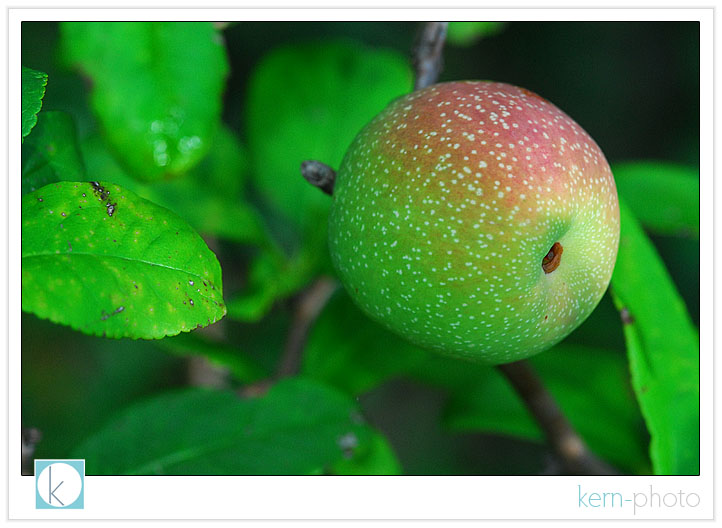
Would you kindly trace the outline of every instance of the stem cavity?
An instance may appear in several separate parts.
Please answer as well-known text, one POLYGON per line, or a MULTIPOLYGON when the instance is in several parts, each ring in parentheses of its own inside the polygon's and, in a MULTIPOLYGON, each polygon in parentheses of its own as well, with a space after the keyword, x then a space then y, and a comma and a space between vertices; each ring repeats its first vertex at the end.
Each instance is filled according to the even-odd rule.
POLYGON ((559 242, 555 242, 554 244, 542 261, 542 268, 546 274, 552 273, 559 266, 561 258, 563 251, 563 246, 559 242))

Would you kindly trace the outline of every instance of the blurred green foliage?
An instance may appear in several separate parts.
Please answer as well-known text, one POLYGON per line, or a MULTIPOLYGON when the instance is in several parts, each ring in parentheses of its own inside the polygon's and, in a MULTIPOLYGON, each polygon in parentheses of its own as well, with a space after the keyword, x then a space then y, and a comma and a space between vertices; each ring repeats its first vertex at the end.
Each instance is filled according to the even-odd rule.
POLYGON ((192 388, 169 392, 126 409, 105 427, 90 437, 75 450, 76 457, 86 459, 86 470, 89 474, 182 475, 248 474, 293 475, 322 473, 350 458, 358 448, 367 457, 377 446, 373 442, 373 431, 364 423, 349 397, 310 380, 296 378, 278 382, 264 396, 243 400, 232 392, 202 388, 192 388))
POLYGON ((234 133, 226 128, 221 128, 205 158, 185 174, 173 179, 150 183, 139 181, 123 169, 104 143, 100 135, 91 135, 80 145, 89 175, 101 175, 151 201, 168 208, 182 217, 202 234, 239 243, 263 244, 266 239, 265 227, 255 207, 244 199, 247 168, 246 152, 234 133))
POLYGON ((165 175, 182 173, 197 163, 207 151, 219 124, 222 91, 228 67, 222 41, 210 23, 162 23, 116 22, 98 23, 68 22, 61 25, 61 56, 66 63, 77 67, 92 80, 91 99, 92 107, 110 145, 121 154, 121 158, 138 178, 153 180, 161 178, 165 175))
POLYGON ((658 162, 630 162, 617 164, 612 167, 619 194, 623 196, 635 215, 649 231, 655 234, 699 238, 700 194, 699 171, 687 166, 658 162))
MULTIPOLYGON (((637 474, 651 472, 647 447, 648 439, 643 420, 633 396, 625 356, 610 350, 561 344, 531 359, 532 365, 540 375, 570 421, 594 452, 625 473, 637 474)), ((444 420, 453 430, 498 432, 543 441, 542 433, 506 380, 494 369, 477 372, 471 369, 460 376, 459 384, 449 388, 453 394, 444 420)))
POLYGON ((302 372, 328 383, 354 395, 360 395, 399 375, 409 371, 412 367, 424 361, 429 353, 404 340, 366 317, 360 309, 353 304, 346 292, 340 289, 329 302, 311 331, 304 353, 302 372))
POLYGON ((304 239, 321 240, 315 250, 325 243, 324 220, 330 205, 329 199, 298 176, 301 162, 308 159, 322 160, 333 167, 339 166, 348 146, 359 130, 393 99, 412 90, 412 73, 408 62, 401 53, 389 50, 369 48, 352 41, 332 40, 289 45, 273 50, 260 61, 249 79, 247 103, 247 130, 254 184, 265 199, 296 226, 304 239))
MULTIPOLYGON (((22 65, 48 74, 44 98, 38 86, 44 77, 23 71, 23 195, 58 181, 105 180, 171 211, 198 232, 220 263, 229 317, 205 330, 152 342, 94 338, 24 313, 22 349, 23 425, 41 430, 36 458, 84 457, 90 473, 151 473, 524 474, 552 471, 540 432, 509 385, 494 369, 436 356, 406 343, 363 316, 341 289, 337 290, 310 330, 298 376, 274 385, 270 392, 249 397, 244 391, 275 374, 295 318, 294 296, 320 276, 332 273, 326 248, 326 213, 330 199, 304 182, 298 170, 303 159, 319 159, 337 168, 350 141, 362 126, 392 99, 412 89, 409 51, 419 26, 413 23, 244 23, 220 30, 207 23, 23 23, 22 65), (224 377, 223 390, 187 388, 197 363, 187 357, 203 358, 224 377)), ((534 366, 593 451, 625 473, 694 473, 698 465, 698 402, 699 240, 699 25, 692 23, 452 23, 441 80, 493 79, 523 86, 559 105, 594 137, 612 164, 625 208, 619 266, 614 281, 615 302, 634 314, 634 323, 623 326, 609 294, 587 321, 560 346, 533 359, 534 366)))
POLYGON ((65 180, 74 181, 82 181, 86 179, 86 174, 83 160, 77 141, 75 125, 71 116, 63 111, 44 111, 37 118, 37 124, 32 135, 23 142, 22 151, 22 180, 21 187, 23 194, 36 190, 49 183, 65 180))
POLYGON ((47 82, 47 74, 33 70, 29 68, 22 67, 22 75, 21 79, 22 85, 22 115, 21 120, 23 141, 37 122, 37 114, 40 110, 42 106, 42 99, 44 95, 47 82))
POLYGON ((448 42, 453 45, 464 46, 469 46, 475 43, 482 38, 500 33, 506 26, 506 22, 486 22, 482 21, 470 22, 456 21, 458 22, 450 22, 448 26, 447 35, 448 42))

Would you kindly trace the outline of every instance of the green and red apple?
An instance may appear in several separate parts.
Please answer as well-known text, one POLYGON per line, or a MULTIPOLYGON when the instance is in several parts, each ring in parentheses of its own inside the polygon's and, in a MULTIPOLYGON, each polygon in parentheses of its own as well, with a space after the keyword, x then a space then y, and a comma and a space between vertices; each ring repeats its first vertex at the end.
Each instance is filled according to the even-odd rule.
POLYGON ((437 84, 396 99, 356 136, 337 174, 329 223, 329 242, 333 262, 347 290, 358 305, 373 318, 418 345, 450 355, 495 364, 517 361, 550 348, 579 326, 598 304, 610 281, 619 242, 619 209, 615 183, 608 163, 594 140, 573 120, 550 102, 527 90, 502 83, 471 81, 437 84))

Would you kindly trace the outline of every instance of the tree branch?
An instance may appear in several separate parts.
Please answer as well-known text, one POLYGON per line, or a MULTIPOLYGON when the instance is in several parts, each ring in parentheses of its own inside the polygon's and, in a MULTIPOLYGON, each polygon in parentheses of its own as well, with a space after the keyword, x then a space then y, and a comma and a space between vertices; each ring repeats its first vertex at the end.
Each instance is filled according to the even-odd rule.
POLYGON ((439 75, 443 68, 443 48, 446 38, 448 22, 426 22, 421 31, 414 49, 412 61, 416 74, 416 79, 414 89, 418 90, 433 84, 437 81, 439 75))
POLYGON ((300 369, 302 355, 304 350, 310 329, 318 317, 338 285, 336 281, 329 277, 321 277, 296 296, 294 300, 294 314, 282 355, 279 361, 277 371, 273 377, 260 380, 242 387, 237 393, 244 398, 252 398, 264 395, 276 381, 282 378, 292 376, 298 373, 300 369))
POLYGON ((614 475, 619 473, 591 453, 584 442, 566 418, 551 394, 546 389, 537 375, 526 360, 497 366, 497 368, 508 380, 522 399, 525 405, 541 428, 551 448, 562 464, 564 473, 576 475, 614 475))
POLYGON ((337 287, 337 282, 329 277, 321 277, 301 293, 296 300, 292 324, 288 335, 277 373, 277 378, 295 375, 299 371, 301 359, 310 328, 313 324, 337 287))

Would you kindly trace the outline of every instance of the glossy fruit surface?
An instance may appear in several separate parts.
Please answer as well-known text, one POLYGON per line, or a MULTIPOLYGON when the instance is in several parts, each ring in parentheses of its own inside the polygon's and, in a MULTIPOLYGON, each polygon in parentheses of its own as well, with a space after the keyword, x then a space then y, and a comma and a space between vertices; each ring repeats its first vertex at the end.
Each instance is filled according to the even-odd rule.
POLYGON ((468 81, 437 84, 395 100, 358 134, 338 171, 329 223, 329 244, 335 267, 352 298, 370 316, 416 344, 447 354, 495 364, 518 360, 545 350, 568 335, 593 311, 607 287, 614 267, 619 239, 619 211, 615 183, 607 161, 598 146, 578 124, 552 104, 528 90, 501 83, 468 81))

